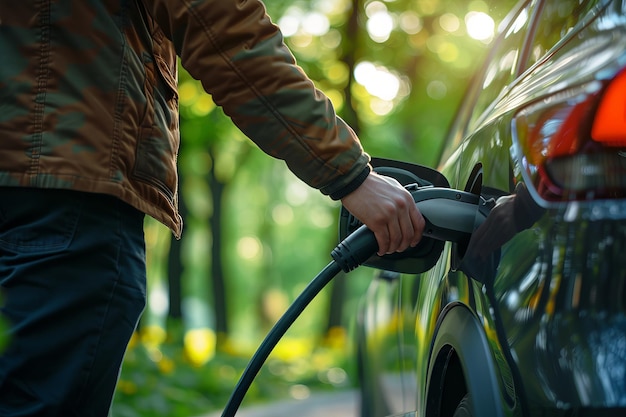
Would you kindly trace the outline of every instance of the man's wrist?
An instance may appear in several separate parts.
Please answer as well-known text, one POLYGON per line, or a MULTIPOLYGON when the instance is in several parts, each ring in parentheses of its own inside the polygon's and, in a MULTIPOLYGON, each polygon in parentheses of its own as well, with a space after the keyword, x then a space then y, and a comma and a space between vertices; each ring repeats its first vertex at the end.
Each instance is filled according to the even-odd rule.
POLYGON ((371 168, 368 164, 361 172, 360 174, 351 181, 344 187, 329 195, 330 198, 335 201, 340 200, 357 189, 365 180, 369 175, 371 171, 371 168))

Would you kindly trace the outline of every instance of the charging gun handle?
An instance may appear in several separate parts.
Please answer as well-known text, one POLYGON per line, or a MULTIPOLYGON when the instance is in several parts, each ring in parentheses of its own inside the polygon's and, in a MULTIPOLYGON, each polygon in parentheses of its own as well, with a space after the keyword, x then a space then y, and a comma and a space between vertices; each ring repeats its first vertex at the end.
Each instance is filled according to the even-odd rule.
MULTIPOLYGON (((423 238, 431 238, 444 241, 461 242, 469 238, 476 227, 479 197, 471 193, 447 188, 429 187, 419 187, 415 185, 406 186, 411 193, 426 223, 423 234, 423 238)), ((349 272, 361 265, 377 252, 378 246, 374 233, 364 225, 362 225, 338 244, 331 254, 332 258, 339 264, 344 272, 349 272)))
POLYGON ((470 238, 477 225, 479 219, 477 215, 481 196, 468 192, 448 188, 428 187, 419 187, 411 185, 406 187, 412 194, 417 206, 426 221, 423 236, 438 240, 459 243, 470 238))

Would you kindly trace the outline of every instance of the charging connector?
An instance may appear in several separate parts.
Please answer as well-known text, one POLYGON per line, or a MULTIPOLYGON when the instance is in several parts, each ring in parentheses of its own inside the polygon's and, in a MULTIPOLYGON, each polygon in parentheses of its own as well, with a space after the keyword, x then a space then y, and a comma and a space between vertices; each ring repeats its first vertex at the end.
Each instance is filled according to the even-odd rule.
MULTIPOLYGON (((469 242, 472 233, 483 219, 478 212, 480 197, 472 193, 443 187, 423 186, 416 184, 409 184, 404 187, 411 193, 417 207, 426 221, 421 244, 421 248, 427 247, 430 239, 445 242, 464 243, 469 242)), ((349 272, 361 265, 366 265, 381 269, 410 273, 419 273, 424 264, 419 262, 427 257, 424 250, 417 250, 407 249, 405 252, 382 256, 375 255, 378 248, 374 234, 343 208, 340 235, 341 242, 331 253, 332 258, 339 264, 344 272, 349 272)))

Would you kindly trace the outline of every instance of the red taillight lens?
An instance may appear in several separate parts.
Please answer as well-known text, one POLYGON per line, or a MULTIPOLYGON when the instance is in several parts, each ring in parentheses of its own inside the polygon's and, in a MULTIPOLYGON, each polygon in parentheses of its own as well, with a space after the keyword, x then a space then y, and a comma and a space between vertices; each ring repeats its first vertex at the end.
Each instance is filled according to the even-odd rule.
POLYGON ((521 160, 525 170, 538 193, 546 200, 553 201, 626 197, 626 70, 622 70, 618 75, 608 82, 595 81, 562 91, 522 109, 515 117, 514 124, 521 160))
POLYGON ((608 86, 603 94, 597 109, 592 127, 591 135, 592 139, 608 146, 613 146, 622 147, 626 146, 626 70, 622 70, 608 86))

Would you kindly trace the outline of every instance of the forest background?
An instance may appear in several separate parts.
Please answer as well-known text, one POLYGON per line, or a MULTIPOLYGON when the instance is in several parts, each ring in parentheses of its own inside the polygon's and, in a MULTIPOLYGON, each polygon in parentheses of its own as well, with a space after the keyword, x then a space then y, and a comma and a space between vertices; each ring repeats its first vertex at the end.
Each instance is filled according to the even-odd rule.
MULTIPOLYGON (((299 181, 282 163, 267 156, 239 132, 201 87, 181 67, 179 85, 182 143, 179 156, 181 212, 185 221, 184 237, 178 242, 165 227, 150 219, 145 220, 149 287, 148 304, 139 327, 129 347, 114 402, 113 414, 117 417, 154 416, 195 416, 223 408, 246 364, 270 328, 317 273, 327 265, 336 242, 339 205, 299 181)), ((333 102, 339 114, 357 131, 368 154, 437 167, 449 124, 477 65, 481 62, 493 37, 495 28, 514 2, 509 0, 263 0, 271 17, 281 28, 297 62, 333 102)), ((365 267, 334 279, 305 310, 273 352, 244 401, 244 405, 286 398, 304 398, 316 390, 351 388, 356 382, 351 332, 360 299, 376 272, 365 267)))

